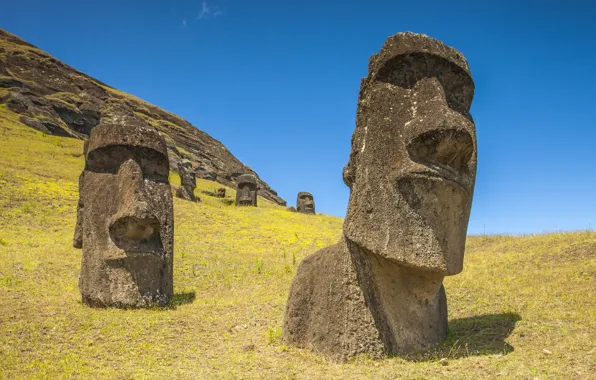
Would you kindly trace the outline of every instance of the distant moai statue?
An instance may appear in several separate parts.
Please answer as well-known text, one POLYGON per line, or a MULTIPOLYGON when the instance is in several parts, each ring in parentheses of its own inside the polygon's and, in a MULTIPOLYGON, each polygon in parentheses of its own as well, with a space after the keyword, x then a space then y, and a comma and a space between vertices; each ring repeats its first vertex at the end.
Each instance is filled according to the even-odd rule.
POLYGON ((225 198, 226 194, 226 188, 218 188, 216 195, 217 197, 221 198, 225 198))
POLYGON ((314 199, 312 194, 308 192, 299 192, 297 196, 296 207, 297 211, 302 213, 311 214, 315 214, 315 206, 314 199))
POLYGON ((251 174, 243 174, 238 177, 236 181, 237 182, 236 195, 236 206, 257 206, 257 197, 258 185, 257 180, 255 176, 251 174))
POLYGON ((195 197, 194 192, 196 185, 196 175, 192 167, 192 163, 186 159, 182 159, 178 164, 178 170, 181 181, 181 185, 176 192, 176 196, 183 199, 193 201, 200 201, 200 198, 195 197))
POLYGON ((344 170, 344 179, 351 192, 341 240, 335 245, 322 249, 302 261, 291 287, 284 320, 283 339, 286 343, 314 350, 336 360, 345 360, 359 354, 366 354, 375 358, 424 350, 444 340, 447 335, 447 304, 442 278, 462 272, 464 248, 475 180, 477 151, 475 126, 469 112, 475 88, 467 62, 461 53, 428 36, 410 33, 399 33, 388 38, 381 50, 370 58, 368 76, 361 83, 355 129, 349 162, 344 170))
POLYGON ((73 245, 83 250, 79 286, 84 304, 96 307, 111 306, 125 308, 167 304, 173 296, 173 279, 172 272, 174 223, 172 194, 168 180, 169 166, 166 143, 158 132, 133 120, 114 123, 104 123, 93 129, 84 149, 85 167, 79 179, 79 200, 73 245))

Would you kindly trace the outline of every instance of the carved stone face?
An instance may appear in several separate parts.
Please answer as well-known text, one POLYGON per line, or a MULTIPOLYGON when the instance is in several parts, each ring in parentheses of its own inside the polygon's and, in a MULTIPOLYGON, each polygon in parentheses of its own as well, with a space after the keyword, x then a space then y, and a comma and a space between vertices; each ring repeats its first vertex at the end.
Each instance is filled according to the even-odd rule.
POLYGON ((313 197, 311 193, 305 192, 299 192, 297 196, 297 201, 296 203, 298 212, 310 214, 315 214, 315 206, 313 197))
POLYGON ((196 187, 196 175, 192 167, 192 163, 188 160, 184 159, 178 163, 178 170, 181 181, 181 186, 176 193, 177 197, 185 199, 194 201, 195 199, 194 191, 196 187))
POLYGON ((239 176, 237 180, 236 199, 236 206, 257 206, 257 189, 258 191, 257 181, 255 176, 250 174, 244 174, 239 176))
POLYGON ((75 245, 82 245, 83 252, 80 281, 80 288, 84 302, 94 306, 136 307, 154 303, 163 304, 168 303, 173 294, 172 271, 173 243, 173 215, 172 196, 168 180, 169 168, 165 141, 156 131, 142 126, 119 124, 102 124, 93 130, 86 146, 85 168, 80 180, 80 201, 77 224, 80 240, 75 233, 75 245))
POLYGON ((189 160, 184 159, 180 161, 178 165, 178 169, 181 180, 181 184, 182 186, 190 188, 194 190, 196 187, 196 183, 195 172, 193 171, 192 164, 189 160))
POLYGON ((459 273, 462 269, 464 246, 474 187, 476 168, 476 140, 475 125, 469 112, 475 88, 465 58, 454 49, 426 36, 407 33, 400 33, 388 39, 380 53, 371 57, 368 77, 362 81, 357 114, 357 125, 352 140, 352 150, 349 163, 344 170, 344 181, 352 188, 344 229, 347 238, 362 247, 407 267, 447 275, 459 273))

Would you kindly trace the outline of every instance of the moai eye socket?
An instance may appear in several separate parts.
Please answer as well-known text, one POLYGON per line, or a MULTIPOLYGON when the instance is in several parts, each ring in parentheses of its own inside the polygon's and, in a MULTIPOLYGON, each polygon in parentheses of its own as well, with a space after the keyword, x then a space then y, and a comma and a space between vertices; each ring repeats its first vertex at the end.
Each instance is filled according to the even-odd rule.
POLYGON ((169 167, 168 158, 159 152, 152 149, 144 148, 135 148, 135 155, 140 163, 143 174, 145 179, 161 183, 168 183, 169 167))
POLYGON ((132 156, 128 148, 120 146, 107 146, 109 147, 104 147, 88 152, 86 159, 86 170, 103 173, 117 173, 122 164, 132 156))
POLYGON ((150 180, 163 183, 167 182, 169 173, 169 165, 166 157, 161 153, 149 148, 116 145, 99 148, 89 152, 86 159, 86 169, 90 171, 102 173, 110 173, 114 174, 118 172, 123 163, 130 159, 135 160, 141 169, 144 178, 150 180))

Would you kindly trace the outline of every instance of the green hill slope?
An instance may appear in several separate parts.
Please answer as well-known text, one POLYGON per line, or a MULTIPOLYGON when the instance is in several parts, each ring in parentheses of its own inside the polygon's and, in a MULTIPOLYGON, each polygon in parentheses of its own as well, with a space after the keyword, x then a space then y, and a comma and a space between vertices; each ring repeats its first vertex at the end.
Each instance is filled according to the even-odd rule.
MULTIPOLYGON (((82 141, 42 134, 20 124, 17 115, 0 105, 0 378, 60 377, 127 378, 326 378, 330 377, 419 378, 552 378, 590 378, 596 371, 596 233, 584 232, 522 237, 470 237, 463 274, 446 279, 450 311, 450 338, 445 344, 424 356, 373 361, 362 358, 344 365, 329 363, 312 353, 284 346, 279 340, 288 289, 300 260, 310 253, 339 239, 342 219, 324 215, 310 216, 290 212, 262 198, 258 208, 237 208, 198 192, 218 188, 220 184, 199 180, 197 192, 204 202, 196 204, 175 199, 175 298, 171 308, 144 310, 91 309, 81 304, 77 286, 81 251, 72 248, 78 176, 83 166, 82 141)), ((228 188, 228 197, 234 197, 234 191, 228 188)), ((173 174, 172 185, 180 184, 173 174)))

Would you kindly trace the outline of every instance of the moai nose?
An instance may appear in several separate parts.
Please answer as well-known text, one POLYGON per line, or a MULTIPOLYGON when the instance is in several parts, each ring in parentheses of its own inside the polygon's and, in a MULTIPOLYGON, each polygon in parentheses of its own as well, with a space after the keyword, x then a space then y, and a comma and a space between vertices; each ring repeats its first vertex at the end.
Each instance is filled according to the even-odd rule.
POLYGON ((407 149, 412 159, 459 170, 466 166, 472 157, 474 150, 474 138, 466 127, 471 123, 461 114, 450 107, 447 101, 444 88, 438 79, 433 77, 420 80, 416 85, 416 98, 412 104, 413 116, 408 128, 415 132, 407 144, 407 149))
POLYGON ((113 237, 117 239, 135 240, 138 241, 147 239, 159 230, 159 222, 156 217, 152 214, 150 205, 146 196, 144 180, 142 171, 139 165, 136 161, 130 159, 121 166, 118 175, 119 185, 120 207, 110 224, 110 231, 113 237))
POLYGON ((408 151, 411 157, 419 161, 425 161, 434 164, 450 167, 456 170, 460 170, 467 165, 473 153, 474 147, 473 139, 469 132, 462 128, 438 128, 421 133, 410 141, 407 146, 408 151))

